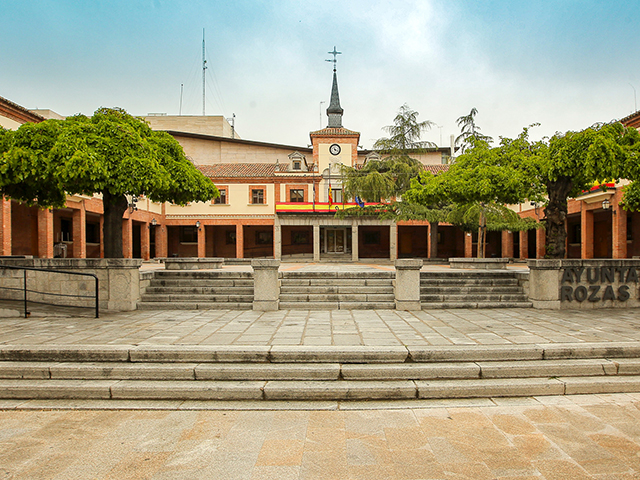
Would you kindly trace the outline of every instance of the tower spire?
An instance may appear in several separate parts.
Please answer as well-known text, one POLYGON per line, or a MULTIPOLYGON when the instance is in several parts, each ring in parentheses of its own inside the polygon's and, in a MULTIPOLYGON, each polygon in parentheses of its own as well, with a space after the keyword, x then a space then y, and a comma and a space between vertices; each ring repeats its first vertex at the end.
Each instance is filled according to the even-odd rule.
POLYGON ((341 52, 337 52, 335 45, 333 51, 328 53, 334 56, 333 60, 325 60, 334 64, 333 73, 333 81, 329 106, 326 111, 328 116, 328 127, 333 128, 342 128, 342 120, 343 110, 340 105, 337 78, 337 55, 341 54, 341 52))

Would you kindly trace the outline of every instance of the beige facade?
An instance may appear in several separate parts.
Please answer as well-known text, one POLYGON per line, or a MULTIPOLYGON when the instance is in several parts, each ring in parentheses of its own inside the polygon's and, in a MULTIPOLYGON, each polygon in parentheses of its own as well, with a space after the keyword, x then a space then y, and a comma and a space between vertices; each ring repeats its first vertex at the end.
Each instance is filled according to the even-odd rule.
POLYGON ((153 130, 174 131, 215 136, 234 138, 240 138, 240 137, 230 123, 222 116, 199 116, 181 115, 177 116, 173 115, 157 114, 143 117, 153 130))

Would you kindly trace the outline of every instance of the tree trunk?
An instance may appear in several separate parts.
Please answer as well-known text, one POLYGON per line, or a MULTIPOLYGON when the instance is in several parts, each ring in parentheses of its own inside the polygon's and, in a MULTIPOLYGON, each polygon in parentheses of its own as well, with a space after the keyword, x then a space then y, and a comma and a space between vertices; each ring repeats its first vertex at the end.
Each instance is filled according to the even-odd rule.
POLYGON ((103 232, 105 258, 123 258, 122 220, 125 212, 128 206, 128 202, 126 196, 113 196, 107 192, 103 192, 104 223, 103 232))
POLYGON ((571 179, 567 177, 560 177, 557 181, 547 183, 548 204, 544 211, 546 219, 545 222, 546 258, 561 259, 565 258, 566 252, 566 242, 567 234, 566 230, 567 204, 567 198, 573 187, 571 179))
POLYGON ((480 217, 478 234, 477 251, 477 258, 485 258, 486 229, 486 217, 483 210, 481 208, 479 217, 480 217))
POLYGON ((430 222, 430 231, 431 235, 430 246, 429 258, 438 258, 438 222, 430 222))

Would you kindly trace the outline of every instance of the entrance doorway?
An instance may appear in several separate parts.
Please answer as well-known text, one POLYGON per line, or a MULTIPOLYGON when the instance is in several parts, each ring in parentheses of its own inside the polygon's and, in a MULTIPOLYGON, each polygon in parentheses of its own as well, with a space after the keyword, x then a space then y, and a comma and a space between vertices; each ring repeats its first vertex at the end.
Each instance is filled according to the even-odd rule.
POLYGON ((325 228, 324 243, 324 251, 327 253, 340 254, 345 253, 346 236, 346 228, 325 228))

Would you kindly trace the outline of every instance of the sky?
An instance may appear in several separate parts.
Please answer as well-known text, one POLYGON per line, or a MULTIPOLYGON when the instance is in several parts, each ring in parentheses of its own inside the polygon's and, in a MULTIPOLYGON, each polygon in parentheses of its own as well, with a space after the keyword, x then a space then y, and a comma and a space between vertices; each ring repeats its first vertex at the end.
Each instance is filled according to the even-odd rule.
POLYGON ((100 107, 120 107, 137 116, 152 113, 202 115, 202 32, 206 37, 205 114, 235 116, 236 131, 244 139, 298 146, 309 145, 309 132, 326 126, 332 78, 332 47, 343 53, 338 55, 337 72, 344 127, 361 133, 360 145, 370 149, 404 103, 419 113, 418 119, 436 123, 422 138, 447 147, 450 136, 460 134, 456 119, 477 108, 476 121, 482 132, 493 137, 516 137, 527 125, 540 124, 530 132, 535 139, 625 117, 637 110, 637 92, 640 88, 640 0, 602 1, 578 0, 325 0, 321 1, 289 0, 1 0, 0 5, 0 95, 27 108, 51 109, 62 115, 91 114, 100 107))

